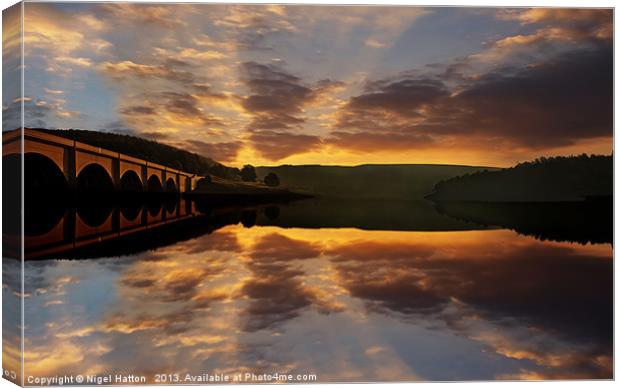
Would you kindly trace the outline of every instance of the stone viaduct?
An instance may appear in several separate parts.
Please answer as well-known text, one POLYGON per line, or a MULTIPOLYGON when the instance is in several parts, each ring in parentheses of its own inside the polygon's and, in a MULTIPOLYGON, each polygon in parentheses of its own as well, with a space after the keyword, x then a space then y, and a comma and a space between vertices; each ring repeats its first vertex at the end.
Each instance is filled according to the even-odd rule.
POLYGON ((3 158, 9 156, 18 156, 23 151, 27 177, 28 173, 28 159, 34 157, 38 158, 49 165, 53 164, 63 175, 69 188, 75 189, 83 181, 104 180, 109 179, 114 190, 123 191, 160 192, 183 193, 191 191, 195 186, 199 177, 194 174, 90 145, 32 129, 23 129, 23 139, 19 130, 12 131, 3 133, 3 158))

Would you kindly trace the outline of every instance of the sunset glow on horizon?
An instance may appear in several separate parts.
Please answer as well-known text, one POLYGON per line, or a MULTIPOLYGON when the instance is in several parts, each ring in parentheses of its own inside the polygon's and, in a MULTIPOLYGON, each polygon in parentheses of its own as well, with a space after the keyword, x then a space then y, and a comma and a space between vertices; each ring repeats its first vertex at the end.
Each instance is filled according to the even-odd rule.
MULTIPOLYGON (((348 165, 371 164, 452 164, 505 167, 542 156, 613 153, 613 13, 612 9, 406 7, 190 4, 71 3, 26 3, 24 7, 25 123, 27 127, 74 128, 132 134, 205 155, 230 166, 298 164, 348 165)), ((19 28, 5 26, 4 51, 9 68, 19 60, 19 28)), ((20 103, 5 92, 3 130, 18 128, 20 103)))

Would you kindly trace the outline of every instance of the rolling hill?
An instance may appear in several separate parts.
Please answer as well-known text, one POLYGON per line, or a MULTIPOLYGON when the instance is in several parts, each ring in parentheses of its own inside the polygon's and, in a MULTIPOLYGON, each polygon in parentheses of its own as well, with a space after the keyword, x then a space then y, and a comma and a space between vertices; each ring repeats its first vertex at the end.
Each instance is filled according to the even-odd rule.
POLYGON ((494 170, 496 168, 450 165, 401 164, 387 165, 368 165, 355 166, 338 166, 304 165, 297 166, 285 165, 274 167, 257 167, 256 171, 260 181, 270 172, 276 173, 280 179, 281 185, 293 190, 310 194, 338 198, 379 199, 420 200, 433 191, 435 184, 440 181, 464 174, 485 170, 494 170))

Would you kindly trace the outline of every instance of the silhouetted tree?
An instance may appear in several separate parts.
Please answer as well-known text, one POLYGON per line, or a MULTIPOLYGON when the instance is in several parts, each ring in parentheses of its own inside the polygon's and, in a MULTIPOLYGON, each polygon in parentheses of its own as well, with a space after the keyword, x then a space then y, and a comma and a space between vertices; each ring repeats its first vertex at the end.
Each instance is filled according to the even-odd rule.
POLYGON ((250 182, 255 182, 257 177, 256 172, 254 167, 250 165, 245 165, 241 170, 240 174, 243 181, 250 182))
POLYGON ((270 173, 266 175, 264 179, 264 183, 268 186, 274 187, 279 186, 280 183, 279 178, 275 173, 271 172, 270 173))

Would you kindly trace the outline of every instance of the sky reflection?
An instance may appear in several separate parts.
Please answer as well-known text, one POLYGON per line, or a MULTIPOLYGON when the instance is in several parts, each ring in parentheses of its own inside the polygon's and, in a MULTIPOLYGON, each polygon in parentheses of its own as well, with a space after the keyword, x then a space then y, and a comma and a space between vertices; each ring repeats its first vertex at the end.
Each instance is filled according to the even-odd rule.
POLYGON ((612 378, 612 253, 609 245, 582 245, 539 241, 502 230, 455 232, 385 232, 350 229, 288 229, 231 225, 198 238, 133 256, 95 260, 26 262, 26 375, 46 375, 60 373, 205 373, 274 372, 317 373, 320 381, 380 381, 488 379, 612 378))

